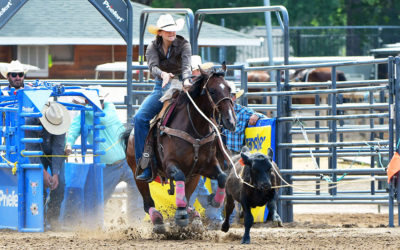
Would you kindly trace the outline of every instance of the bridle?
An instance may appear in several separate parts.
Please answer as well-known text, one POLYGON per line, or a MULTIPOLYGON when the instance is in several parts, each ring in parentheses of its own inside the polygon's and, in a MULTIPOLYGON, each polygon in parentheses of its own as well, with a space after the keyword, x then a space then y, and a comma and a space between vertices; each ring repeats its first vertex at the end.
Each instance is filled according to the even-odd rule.
POLYGON ((227 100, 231 103, 232 107, 234 106, 233 102, 230 96, 221 98, 221 99, 216 102, 214 102, 213 97, 212 99, 211 95, 208 90, 207 86, 209 82, 209 81, 214 74, 215 73, 211 73, 208 77, 208 78, 202 89, 206 94, 211 104, 213 111, 213 115, 214 119, 216 117, 215 114, 216 113, 220 114, 218 106, 221 102, 227 100))

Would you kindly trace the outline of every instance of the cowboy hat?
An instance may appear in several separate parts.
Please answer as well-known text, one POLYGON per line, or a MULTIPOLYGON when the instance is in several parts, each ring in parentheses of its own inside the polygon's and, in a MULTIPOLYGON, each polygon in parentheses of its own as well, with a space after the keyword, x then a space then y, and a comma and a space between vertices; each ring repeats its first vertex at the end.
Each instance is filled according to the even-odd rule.
POLYGON ((200 68, 203 70, 207 70, 211 69, 214 65, 212 62, 208 62, 203 64, 202 61, 201 57, 198 55, 192 55, 191 58, 191 65, 192 71, 197 70, 200 68))
POLYGON ((159 30, 170 31, 168 32, 175 31, 179 31, 183 29, 185 22, 183 18, 182 18, 175 20, 173 18, 170 14, 164 14, 159 17, 157 21, 156 25, 149 25, 148 30, 151 34, 157 35, 157 34, 159 30))
MULTIPOLYGON (((101 85, 90 85, 86 88, 92 90, 97 90, 99 98, 100 101, 104 101, 105 99, 109 94, 109 93, 105 91, 101 85)), ((88 103, 85 97, 81 96, 74 96, 72 100, 73 103, 81 105, 85 105, 88 103)))
POLYGON ((233 81, 226 81, 231 89, 231 94, 235 95, 236 99, 240 98, 243 95, 244 91, 245 90, 237 89, 236 88, 236 87, 233 81))
POLYGON ((89 84, 88 89, 96 89, 98 91, 99 99, 104 101, 105 99, 109 94, 109 93, 105 91, 101 85, 90 85, 89 84))
POLYGON ((14 60, 1 70, 1 75, 2 73, 3 77, 7 78, 8 73, 18 73, 23 72, 24 74, 28 71, 27 67, 23 67, 25 66, 18 61, 19 60, 14 60))
POLYGON ((47 102, 44 107, 42 111, 42 117, 39 118, 42 125, 48 132, 54 135, 59 135, 63 134, 67 132, 69 128, 71 123, 71 119, 69 115, 68 111, 65 106, 61 105, 60 103, 54 102, 47 102))

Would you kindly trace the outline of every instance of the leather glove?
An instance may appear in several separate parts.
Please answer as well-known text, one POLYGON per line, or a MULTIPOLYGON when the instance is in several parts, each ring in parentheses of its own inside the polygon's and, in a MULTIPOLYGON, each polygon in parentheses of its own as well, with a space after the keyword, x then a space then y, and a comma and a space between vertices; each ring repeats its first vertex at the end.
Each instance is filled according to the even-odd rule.
POLYGON ((192 84, 189 79, 185 79, 183 84, 184 88, 189 88, 193 85, 192 84))
POLYGON ((165 72, 162 72, 161 75, 162 80, 163 78, 162 87, 163 89, 165 86, 166 85, 169 83, 170 79, 174 77, 174 74, 165 72))

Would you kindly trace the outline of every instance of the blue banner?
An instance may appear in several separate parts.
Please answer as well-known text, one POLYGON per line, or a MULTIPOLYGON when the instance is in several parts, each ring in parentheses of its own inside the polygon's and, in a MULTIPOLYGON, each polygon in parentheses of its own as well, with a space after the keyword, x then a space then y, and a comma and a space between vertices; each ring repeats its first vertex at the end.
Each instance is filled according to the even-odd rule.
POLYGON ((124 39, 127 43, 128 31, 128 15, 127 6, 124 0, 88 0, 106 19, 120 34, 124 39))
POLYGON ((0 29, 4 26, 19 9, 29 0, 0 0, 0 29))

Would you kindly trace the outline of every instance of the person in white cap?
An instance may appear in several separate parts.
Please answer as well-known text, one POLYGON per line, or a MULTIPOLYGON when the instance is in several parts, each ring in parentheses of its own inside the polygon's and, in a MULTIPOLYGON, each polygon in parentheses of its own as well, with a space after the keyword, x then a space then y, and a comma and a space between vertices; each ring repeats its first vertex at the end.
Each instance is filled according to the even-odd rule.
MULTIPOLYGON (((107 165, 103 170, 103 183, 104 203, 106 204, 110 198, 116 187, 121 182, 127 183, 127 215, 129 224, 132 224, 143 219, 145 215, 143 207, 143 200, 138 190, 133 173, 126 160, 125 150, 120 140, 121 134, 125 131, 125 127, 119 119, 115 105, 107 100, 108 93, 99 85, 94 86, 89 86, 88 89, 98 89, 99 99, 103 109, 104 117, 100 117, 100 124, 106 128, 99 131, 99 137, 106 139, 99 144, 99 149, 105 151, 105 154, 100 156, 100 161, 107 165)), ((72 145, 74 145, 76 140, 81 134, 81 113, 74 118, 67 134, 65 150, 66 155, 72 154, 72 145)), ((88 126, 93 124, 93 112, 89 111, 85 111, 85 124, 88 126)), ((73 103, 85 105, 89 102, 80 98, 73 103)), ((92 142, 93 138, 93 130, 89 130, 88 141, 92 142)))
POLYGON ((192 75, 193 77, 197 76, 201 74, 200 72, 200 68, 203 70, 210 70, 214 65, 212 62, 202 63, 202 60, 200 56, 198 55, 192 55, 191 62, 192 75))
POLYGON ((24 83, 25 75, 27 71, 24 67, 18 60, 13 60, 15 61, 11 61, 6 70, 1 72, 4 77, 9 81, 9 85, 6 87, 1 90, 3 91, 7 91, 14 87, 16 91, 17 90, 23 88, 24 88, 24 83))
POLYGON ((160 99, 170 86, 170 82, 173 78, 177 78, 182 81, 185 87, 191 86, 191 48, 190 43, 181 36, 175 34, 184 27, 184 19, 182 18, 176 20, 169 14, 164 14, 159 17, 156 25, 150 25, 148 31, 156 36, 155 40, 151 42, 147 48, 146 57, 150 72, 155 79, 156 84, 152 92, 143 102, 133 118, 133 123, 135 130, 135 154, 137 163, 140 169, 144 169, 143 173, 136 177, 137 180, 146 181, 150 181, 151 175, 151 170, 148 166, 151 158, 151 141, 146 142, 146 137, 150 127, 150 120, 161 111, 163 104, 160 99), (147 152, 143 153, 144 149, 147 152))
MULTIPOLYGON (((42 151, 44 156, 42 157, 30 157, 29 159, 32 164, 42 164, 44 169, 44 186, 50 188, 50 199, 47 208, 45 208, 45 217, 47 225, 51 227, 52 230, 57 229, 61 206, 64 196, 65 181, 64 176, 64 170, 65 158, 60 155, 64 155, 65 135, 70 125, 71 120, 66 107, 56 102, 47 102, 42 110, 42 117, 38 118, 26 118, 26 125, 42 125, 43 129, 42 131, 25 130, 25 138, 43 138, 43 143, 26 143, 26 150, 33 151, 42 151), (49 168, 51 171, 51 176, 48 172, 49 168)), ((44 189, 44 201, 47 196, 46 189, 44 189)))

